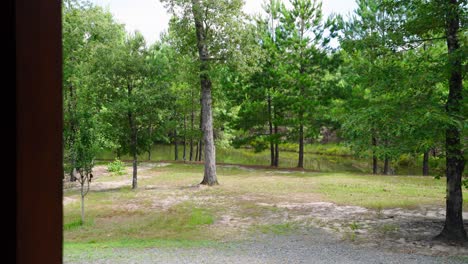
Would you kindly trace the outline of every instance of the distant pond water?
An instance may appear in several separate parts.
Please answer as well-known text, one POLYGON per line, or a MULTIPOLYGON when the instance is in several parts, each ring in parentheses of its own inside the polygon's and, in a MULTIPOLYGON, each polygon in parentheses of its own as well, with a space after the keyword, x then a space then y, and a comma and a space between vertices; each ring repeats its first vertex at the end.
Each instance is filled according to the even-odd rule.
MULTIPOLYGON (((305 169, 327 172, 343 172, 366 173, 371 173, 372 164, 370 160, 361 159, 350 156, 340 156, 315 154, 306 152, 304 155, 304 165, 305 169)), ((220 163, 228 163, 244 165, 263 165, 268 166, 270 163, 270 154, 268 150, 257 153, 250 149, 238 149, 230 148, 228 149, 216 148, 216 160, 220 163)), ((173 145, 155 145, 152 150, 151 155, 151 161, 170 160, 174 160, 175 153, 173 145)), ((289 151, 280 151, 279 155, 280 159, 279 166, 283 168, 293 168, 297 166, 297 153, 289 151)), ((394 174, 401 175, 421 175, 421 166, 397 166, 393 165, 392 167, 394 174)), ((98 156, 98 159, 113 159, 116 157, 115 153, 109 152, 105 152, 98 156)), ((148 161, 148 152, 139 156, 139 161, 148 161)), ((183 148, 179 145, 179 160, 183 160, 183 148)), ((122 160, 131 160, 130 156, 126 155, 121 157, 122 160)), ((189 149, 187 146, 186 160, 189 160, 189 149)), ((383 162, 380 162, 379 166, 383 166, 383 162)))

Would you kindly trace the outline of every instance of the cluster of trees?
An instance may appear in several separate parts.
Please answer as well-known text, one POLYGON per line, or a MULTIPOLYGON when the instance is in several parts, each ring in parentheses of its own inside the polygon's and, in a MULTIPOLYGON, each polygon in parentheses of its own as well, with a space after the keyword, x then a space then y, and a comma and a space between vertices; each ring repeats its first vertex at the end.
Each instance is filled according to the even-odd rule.
POLYGON ((304 167, 304 144, 316 138, 321 127, 335 129, 356 154, 373 158, 373 173, 378 173, 378 160, 384 161, 383 173, 389 173, 391 161, 406 153, 424 156, 423 174, 428 174, 429 151, 437 148, 446 159, 447 193, 447 220, 441 237, 461 240, 466 239, 462 217, 462 178, 465 162, 464 150, 467 144, 467 114, 466 91, 462 83, 466 65, 466 0, 425 1, 421 0, 357 0, 357 9, 348 16, 323 17, 320 0, 265 0, 263 14, 248 16, 242 11, 243 1, 163 0, 172 17, 168 32, 162 34, 159 41, 148 47, 139 32, 129 34, 102 8, 75 0, 64 1, 63 16, 63 75, 65 164, 71 180, 80 179, 83 195, 90 180, 94 159, 99 151, 113 149, 118 156, 128 154, 133 157, 133 188, 137 188, 138 155, 146 153, 150 156, 154 142, 174 143, 176 150, 182 143, 184 160, 204 160, 205 168, 202 184, 216 185, 215 145, 251 146, 257 150, 270 149, 271 166, 279 166, 279 145, 284 142, 298 142, 298 168, 304 167))

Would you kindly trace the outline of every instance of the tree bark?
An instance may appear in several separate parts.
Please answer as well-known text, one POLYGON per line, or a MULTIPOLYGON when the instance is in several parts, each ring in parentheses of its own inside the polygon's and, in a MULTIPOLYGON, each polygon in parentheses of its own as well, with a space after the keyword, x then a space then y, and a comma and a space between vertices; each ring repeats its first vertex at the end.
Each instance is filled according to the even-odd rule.
POLYGON ((81 198, 81 225, 83 225, 85 221, 85 217, 84 204, 83 186, 82 185, 81 198))
POLYGON ((190 135, 190 145, 189 156, 189 160, 192 161, 193 159, 193 140, 194 122, 194 109, 193 96, 193 92, 192 94, 191 111, 190 128, 191 126, 190 135))
POLYGON ((70 132, 69 145, 71 153, 71 165, 72 167, 70 173, 70 182, 73 182, 77 180, 75 174, 76 176, 76 156, 74 148, 74 146, 76 135, 77 126, 74 113, 74 110, 76 110, 76 102, 74 102, 74 98, 73 85, 69 84, 69 92, 68 109, 70 117, 69 124, 70 128, 70 132))
MULTIPOLYGON (((436 238, 442 240, 457 242, 464 242, 468 241, 467 234, 464 228, 462 213, 463 208, 462 187, 462 175, 465 165, 465 161, 462 149, 460 129, 454 124, 450 122, 446 130, 446 176, 447 180, 446 199, 446 215, 444 227, 442 231, 436 238)), ((445 106, 448 116, 454 119, 460 119, 463 98, 462 69, 462 60, 459 52, 460 46, 457 34, 460 22, 459 17, 462 8, 457 0, 448 0, 446 20, 446 35, 449 63, 448 62, 450 75, 449 80, 449 90, 448 99, 445 106)))
POLYGON ((76 175, 76 170, 75 166, 76 168, 75 164, 76 164, 74 160, 72 162, 72 168, 70 174, 70 182, 75 182, 77 180, 76 175))
MULTIPOLYGON (((372 169, 373 173, 374 174, 378 174, 378 165, 377 161, 378 163, 377 157, 375 153, 375 150, 373 150, 373 155, 372 159, 373 163, 372 165, 373 171, 372 169)), ((377 140, 373 135, 372 140, 372 146, 375 148, 377 145, 377 140)))
MULTIPOLYGON (((278 139, 276 139, 275 144, 275 159, 274 166, 277 167, 279 166, 279 146, 278 139)), ((278 127, 275 123, 274 127, 274 131, 276 138, 278 135, 278 127)))
MULTIPOLYGON (((137 130, 132 110, 128 110, 128 117, 129 125, 131 132, 130 148, 132 156, 133 156, 133 168, 132 185, 132 189, 136 189, 137 187, 137 142, 137 130)), ((127 87, 128 91, 128 97, 130 100, 132 92, 132 87, 129 83, 127 87)))
POLYGON ((202 122, 203 140, 205 147, 205 161, 204 176, 202 181, 200 184, 212 186, 218 184, 216 172, 216 158, 213 131, 212 108, 211 88, 212 84, 208 72, 208 51, 206 43, 205 29, 203 21, 203 13, 201 9, 201 5, 199 0, 192 0, 192 11, 194 19, 197 39, 197 45, 200 63, 200 81, 202 93, 202 122))
POLYGON ((270 166, 275 166, 275 153, 273 137, 273 131, 272 116, 271 97, 269 93, 267 98, 268 106, 268 122, 269 126, 270 144, 270 166))
POLYGON ((177 131, 175 128, 173 133, 174 135, 174 151, 175 151, 174 155, 174 159, 177 160, 178 160, 178 146, 177 135, 177 131))
MULTIPOLYGON (((304 168, 303 162, 304 158, 304 123, 303 121, 304 117, 304 113, 305 111, 302 102, 299 107, 299 144, 298 163, 297 167, 300 168, 304 168)), ((299 39, 300 37, 300 42, 302 42, 304 35, 305 25, 303 20, 301 18, 300 28, 300 32, 299 39)), ((302 101, 305 96, 306 96, 305 92, 305 88, 304 85, 301 85, 300 90, 300 96, 299 101, 302 101)), ((305 69, 303 64, 301 63, 299 71, 301 78, 305 73, 305 69)), ((300 59, 302 62, 303 58, 303 52, 302 47, 301 45, 300 55, 300 59)))
MULTIPOLYGON (((303 162, 304 158, 304 130, 303 132, 304 127, 302 123, 302 121, 299 127, 299 150, 298 163, 297 167, 300 168, 304 168, 303 162)), ((302 115, 300 115, 300 118, 302 118, 302 115)))
MULTIPOLYGON (((200 114, 199 131, 203 133, 202 125, 203 123, 203 109, 202 98, 200 98, 200 106, 201 106, 200 110, 200 114)), ((199 139, 198 144, 198 161, 201 161, 202 159, 203 143, 202 139, 199 139)))
MULTIPOLYGON (((148 150, 148 161, 151 161, 151 153, 153 145, 153 141, 151 140, 151 143, 148 150)), ((152 126, 150 122, 149 129, 149 138, 151 139, 152 137, 152 126)))
POLYGON ((203 147, 203 140, 200 140, 199 143, 199 148, 198 161, 202 161, 203 147))
POLYGON ((137 187, 137 155, 136 150, 133 154, 133 170, 132 185, 132 189, 136 189, 137 187))
POLYGON ((183 161, 186 161, 186 117, 184 113, 184 129, 183 144, 183 161))
POLYGON ((198 161, 199 151, 199 142, 198 140, 196 144, 195 155, 195 161, 198 161))
POLYGON ((429 174, 429 150, 427 150, 426 152, 425 150, 423 157, 422 174, 424 176, 428 176, 429 174))
POLYGON ((390 162, 388 157, 386 156, 385 155, 384 163, 383 174, 385 175, 389 175, 390 173, 389 168, 390 170, 389 164, 390 162))

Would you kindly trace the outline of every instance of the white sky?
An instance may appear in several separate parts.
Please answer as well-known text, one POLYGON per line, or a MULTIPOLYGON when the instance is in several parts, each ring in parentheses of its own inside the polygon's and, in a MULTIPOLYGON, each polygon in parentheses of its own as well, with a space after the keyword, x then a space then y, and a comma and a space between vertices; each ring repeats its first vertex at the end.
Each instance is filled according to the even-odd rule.
MULTIPOLYGON (((143 34, 146 40, 148 45, 152 44, 158 39, 161 33, 167 30, 170 16, 159 0, 91 0, 92 3, 109 9, 116 19, 117 21, 126 25, 126 30, 130 32, 137 30, 143 34)), ((356 6, 355 0, 323 0, 323 12, 325 17, 327 17, 332 13, 346 14, 353 11, 356 6)), ((262 12, 262 6, 263 0, 245 0, 244 11, 250 14, 258 13, 262 12)))

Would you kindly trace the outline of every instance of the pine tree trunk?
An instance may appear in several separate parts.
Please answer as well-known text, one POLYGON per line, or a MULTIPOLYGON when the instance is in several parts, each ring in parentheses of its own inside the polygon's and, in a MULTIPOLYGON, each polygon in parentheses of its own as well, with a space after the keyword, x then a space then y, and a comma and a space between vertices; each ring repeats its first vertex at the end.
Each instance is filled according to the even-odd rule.
MULTIPOLYGON (((132 189, 136 189, 137 187, 137 148, 138 144, 137 139, 137 130, 134 117, 132 111, 128 110, 128 117, 129 125, 131 132, 131 138, 130 147, 131 153, 133 157, 133 170, 132 185, 132 189)), ((129 83, 127 87, 128 91, 128 97, 130 100, 132 93, 132 87, 129 83)))
POLYGON ((132 185, 132 189, 136 189, 137 187, 137 156, 136 152, 134 152, 133 157, 133 170, 132 185))
POLYGON ((268 101, 268 116, 269 114, 268 121, 269 127, 270 145, 270 166, 274 166, 275 162, 275 154, 273 138, 273 130, 272 117, 271 98, 270 94, 268 94, 267 103, 268 101))
POLYGON ((198 140, 196 144, 195 155, 195 161, 198 161, 199 151, 199 143, 198 140))
MULTIPOLYGON (((200 98, 200 106, 201 106, 200 110, 200 114, 199 131, 203 133, 202 125, 203 123, 203 109, 202 98, 200 98)), ((203 143, 202 139, 199 139, 198 144, 198 161, 201 161, 202 159, 203 143)))
POLYGON ((203 141, 201 140, 199 140, 199 144, 198 151, 199 152, 198 155, 198 161, 202 161, 203 145, 203 141))
POLYGON ((70 174, 70 182, 75 182, 77 180, 76 175, 76 167, 74 159, 72 162, 72 168, 70 174))
POLYGON ((390 165, 389 159, 386 155, 384 161, 384 165, 383 174, 385 175, 389 175, 390 173, 389 169, 390 169, 389 165, 390 165))
POLYGON ((174 133, 174 159, 177 160, 178 160, 178 146, 177 135, 177 131, 175 128, 174 133))
MULTIPOLYGON (((148 150, 148 161, 151 161, 151 153, 153 145, 153 141, 151 140, 151 143, 148 150)), ((152 126, 150 122, 149 129, 149 138, 151 139, 152 137, 152 126)))
MULTIPOLYGON (((277 167, 279 166, 279 146, 278 139, 276 139, 275 144, 275 159, 274 166, 277 167)), ((278 127, 275 123, 274 127, 274 131, 276 138, 278 135, 278 127)))
POLYGON ((183 160, 185 163, 186 159, 186 117, 184 113, 184 129, 183 144, 183 160))
POLYGON ((205 33, 205 29, 203 21, 203 11, 199 0, 192 0, 192 11, 194 19, 197 39, 197 44, 200 63, 200 81, 202 93, 202 123, 203 139, 205 151, 205 161, 204 176, 201 184, 212 186, 218 184, 216 172, 216 159, 213 130, 212 103, 211 92, 212 84, 208 74, 208 61, 209 57, 208 52, 205 33))
MULTIPOLYGON (((378 165, 377 161, 378 163, 377 157, 375 153, 375 150, 373 150, 373 154, 372 161, 373 161, 372 168, 373 174, 378 174, 378 165)), ((372 137, 372 146, 375 148, 377 145, 377 141, 375 137, 372 137)))
POLYGON ((429 150, 427 150, 426 152, 425 150, 423 157, 422 174, 424 176, 428 176, 429 174, 429 150))
MULTIPOLYGON (((303 164, 304 156, 304 133, 303 131, 304 127, 302 123, 301 122, 299 129, 299 150, 298 163, 297 167, 300 168, 304 168, 303 164)), ((302 118, 302 117, 303 116, 299 117, 302 118)))
MULTIPOLYGON (((463 221, 462 213, 463 208, 462 187, 462 175, 465 164, 461 141, 461 132, 457 126, 451 122, 446 129, 446 174, 447 182, 446 205, 446 215, 444 227, 441 233, 435 238, 455 242, 465 242, 468 240, 463 221)), ((448 99, 446 103, 446 112, 450 118, 458 119, 461 115, 463 96, 462 71, 462 63, 460 51, 460 46, 457 34, 459 27, 459 14, 462 8, 457 0, 449 0, 446 18, 446 35, 449 58, 449 70, 450 74, 449 81, 449 90, 448 99)))
MULTIPOLYGON (((302 103, 300 104, 299 113, 298 118, 299 116, 299 144, 298 163, 297 167, 300 168, 304 168, 304 116, 305 110, 303 105, 303 100, 306 96, 305 91, 305 86, 301 84, 300 91, 300 95, 299 99, 302 103)), ((300 32, 299 37, 301 43, 304 37, 305 27, 304 21, 301 21, 300 26, 300 32)), ((301 76, 305 76, 305 69, 303 64, 301 62, 299 72, 301 76)), ((300 61, 302 61, 304 57, 303 54, 302 46, 301 45, 300 54, 300 61)))
POLYGON ((76 109, 76 105, 74 93, 73 85, 69 85, 69 91, 68 110, 70 117, 69 116, 70 135, 69 142, 69 146, 71 153, 71 164, 72 166, 70 174, 70 182, 75 182, 77 179, 75 175, 76 175, 76 156, 74 148, 75 143, 77 126, 75 118, 76 118, 74 113, 76 109))
POLYGON ((189 160, 192 161, 193 159, 193 140, 194 122, 194 112, 193 101, 193 97, 192 99, 191 116, 190 125, 191 129, 190 138, 190 145, 189 156, 189 160))

